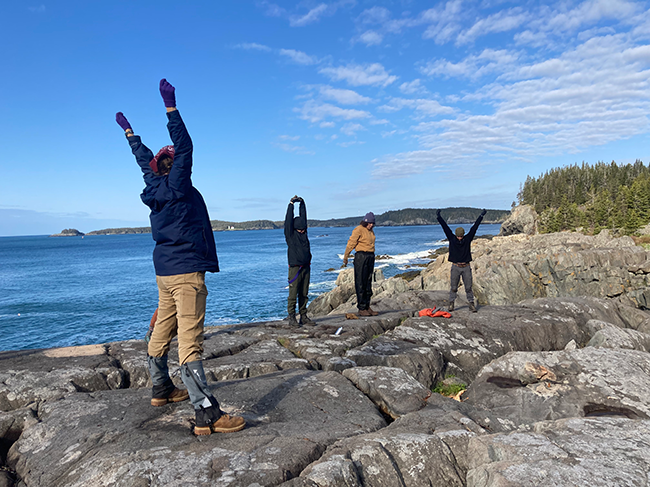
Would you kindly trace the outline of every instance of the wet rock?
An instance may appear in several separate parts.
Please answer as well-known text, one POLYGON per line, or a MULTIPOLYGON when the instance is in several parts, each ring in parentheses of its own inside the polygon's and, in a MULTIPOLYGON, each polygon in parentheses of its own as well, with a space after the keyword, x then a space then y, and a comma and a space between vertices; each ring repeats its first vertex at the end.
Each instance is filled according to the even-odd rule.
POLYGON ((344 370, 342 374, 375 403, 381 411, 395 419, 406 414, 424 408, 427 398, 431 395, 431 391, 400 368, 376 366, 374 367, 357 367, 344 370))

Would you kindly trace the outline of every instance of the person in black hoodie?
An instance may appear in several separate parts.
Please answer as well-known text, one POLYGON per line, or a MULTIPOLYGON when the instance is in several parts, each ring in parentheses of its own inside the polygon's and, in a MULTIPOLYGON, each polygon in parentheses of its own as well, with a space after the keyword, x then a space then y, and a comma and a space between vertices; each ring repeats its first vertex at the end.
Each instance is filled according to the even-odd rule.
POLYGON ((288 277, 289 285, 288 308, 289 326, 299 326, 296 317, 296 301, 298 301, 300 320, 300 325, 311 325, 315 324, 307 315, 307 307, 310 276, 310 270, 311 258, 310 245, 307 233, 307 221, 306 206, 304 200, 298 196, 294 196, 288 205, 284 226, 285 238, 288 246, 287 250, 289 270, 288 277), (299 215, 294 218, 294 202, 300 202, 299 215))
POLYGON ((452 263, 450 281, 451 284, 448 310, 453 311, 459 283, 462 276, 470 311, 477 312, 472 289, 472 273, 470 263, 472 259, 471 254, 471 243, 481 222, 486 213, 484 208, 474 224, 466 235, 463 227, 457 227, 454 234, 440 214, 440 209, 436 213, 437 219, 449 241, 449 253, 448 260, 452 263))

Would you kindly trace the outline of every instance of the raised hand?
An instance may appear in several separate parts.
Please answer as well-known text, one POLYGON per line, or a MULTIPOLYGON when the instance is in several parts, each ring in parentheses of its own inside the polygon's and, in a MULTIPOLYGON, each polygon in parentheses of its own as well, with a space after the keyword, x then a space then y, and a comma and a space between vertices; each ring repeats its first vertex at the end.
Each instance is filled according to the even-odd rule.
POLYGON ((172 86, 164 77, 160 82, 159 89, 165 105, 165 107, 169 108, 176 107, 175 90, 174 86, 172 86))
POLYGON ((483 216, 485 216, 487 212, 487 210, 485 209, 483 209, 480 215, 483 216))
POLYGON ((130 129, 132 132, 132 128, 130 124, 122 112, 117 112, 116 115, 116 121, 121 128, 125 131, 130 129))

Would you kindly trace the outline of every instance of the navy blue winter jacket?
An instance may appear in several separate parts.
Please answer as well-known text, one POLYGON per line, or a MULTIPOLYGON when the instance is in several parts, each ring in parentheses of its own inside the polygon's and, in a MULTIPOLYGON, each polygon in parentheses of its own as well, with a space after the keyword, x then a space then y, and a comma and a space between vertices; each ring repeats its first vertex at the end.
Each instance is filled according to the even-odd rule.
POLYGON ((167 125, 175 151, 173 165, 168 175, 157 177, 149 165, 154 156, 151 150, 142 143, 139 136, 127 137, 138 164, 142 170, 146 186, 141 195, 142 201, 151 209, 150 218, 153 238, 156 242, 153 258, 156 275, 165 276, 204 271, 218 272, 219 268, 214 237, 206 205, 199 191, 193 187, 191 179, 193 144, 178 110, 166 113, 169 120, 167 125))

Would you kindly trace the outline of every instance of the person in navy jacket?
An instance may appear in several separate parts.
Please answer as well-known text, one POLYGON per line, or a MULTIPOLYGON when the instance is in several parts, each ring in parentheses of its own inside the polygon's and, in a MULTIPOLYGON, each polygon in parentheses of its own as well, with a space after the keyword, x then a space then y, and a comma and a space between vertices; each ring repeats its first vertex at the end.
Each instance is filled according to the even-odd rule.
POLYGON ((205 272, 219 272, 215 241, 206 205, 200 193, 193 185, 191 180, 193 147, 191 139, 179 112, 176 107, 175 88, 163 78, 160 82, 160 92, 166 107, 168 121, 167 125, 173 145, 163 147, 155 156, 141 141, 122 112, 116 113, 116 121, 123 129, 136 160, 142 171, 145 184, 141 199, 150 209, 152 236, 156 243, 153 253, 153 259, 159 293, 158 316, 148 344, 148 367, 153 385, 151 404, 157 406, 189 399, 195 408, 196 420, 195 435, 208 435, 214 432, 230 432, 242 430, 246 424, 243 418, 231 416, 222 412, 217 401, 208 387, 201 359, 207 292, 205 281, 205 272), (182 380, 188 390, 176 389, 169 375, 167 361, 171 340, 178 335, 178 349, 182 380))

